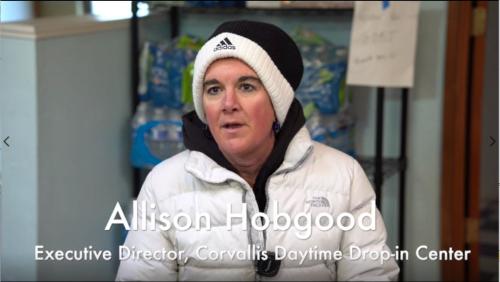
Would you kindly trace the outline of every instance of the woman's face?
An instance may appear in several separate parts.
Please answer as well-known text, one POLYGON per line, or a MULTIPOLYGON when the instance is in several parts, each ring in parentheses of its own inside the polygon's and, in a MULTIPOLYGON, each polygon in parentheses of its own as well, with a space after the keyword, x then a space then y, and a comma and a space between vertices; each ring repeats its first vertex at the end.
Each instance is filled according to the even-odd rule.
POLYGON ((234 58, 225 58, 213 62, 206 71, 203 87, 203 105, 208 125, 211 132, 221 151, 226 155, 237 157, 243 157, 248 154, 259 154, 259 152, 269 152, 274 144, 274 134, 272 130, 272 124, 275 119, 275 115, 273 107, 267 92, 257 75, 246 63, 234 58))

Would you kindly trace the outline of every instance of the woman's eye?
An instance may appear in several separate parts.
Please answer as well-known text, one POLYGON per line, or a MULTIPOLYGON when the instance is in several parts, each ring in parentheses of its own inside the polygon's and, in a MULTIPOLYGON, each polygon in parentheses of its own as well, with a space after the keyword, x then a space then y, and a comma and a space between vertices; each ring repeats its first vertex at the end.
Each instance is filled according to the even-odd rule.
POLYGON ((214 86, 212 87, 211 87, 206 90, 207 94, 212 95, 217 95, 221 91, 220 87, 214 86))
POLYGON ((246 92, 250 92, 255 90, 255 87, 253 85, 246 83, 244 83, 240 85, 240 89, 246 92))

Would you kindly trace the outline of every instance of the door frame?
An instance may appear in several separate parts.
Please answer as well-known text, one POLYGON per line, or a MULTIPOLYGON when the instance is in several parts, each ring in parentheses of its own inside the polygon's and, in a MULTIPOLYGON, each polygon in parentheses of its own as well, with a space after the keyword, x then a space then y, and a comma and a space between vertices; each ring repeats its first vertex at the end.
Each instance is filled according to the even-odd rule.
POLYGON ((479 281, 479 214, 480 161, 481 143, 481 118, 484 72, 485 34, 485 17, 487 13, 487 1, 449 1, 448 6, 446 60, 443 119, 442 168, 441 193, 441 249, 446 250, 451 247, 455 250, 471 250, 470 259, 466 261, 441 261, 441 278, 445 281, 479 281))

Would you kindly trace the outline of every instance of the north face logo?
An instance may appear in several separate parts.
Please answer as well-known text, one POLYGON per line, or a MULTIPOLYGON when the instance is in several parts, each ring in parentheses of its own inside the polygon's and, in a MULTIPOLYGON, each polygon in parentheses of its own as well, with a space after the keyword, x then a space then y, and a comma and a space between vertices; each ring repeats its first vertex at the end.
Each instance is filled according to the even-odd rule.
POLYGON ((223 50, 232 49, 236 49, 235 47, 227 37, 220 41, 220 42, 213 51, 223 50))
POLYGON ((316 197, 316 196, 311 199, 313 200, 308 200, 307 199, 306 204, 308 203, 312 206, 310 207, 330 207, 330 204, 328 199, 324 197, 316 197))

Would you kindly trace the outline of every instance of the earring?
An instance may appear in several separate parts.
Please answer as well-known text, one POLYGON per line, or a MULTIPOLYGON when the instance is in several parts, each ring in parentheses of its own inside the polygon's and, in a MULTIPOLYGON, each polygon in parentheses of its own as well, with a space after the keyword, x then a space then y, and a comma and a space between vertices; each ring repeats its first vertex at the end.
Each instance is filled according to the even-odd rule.
POLYGON ((280 127, 280 123, 278 121, 274 121, 272 125, 272 128, 275 133, 279 133, 277 132, 279 131, 281 126, 280 127))

